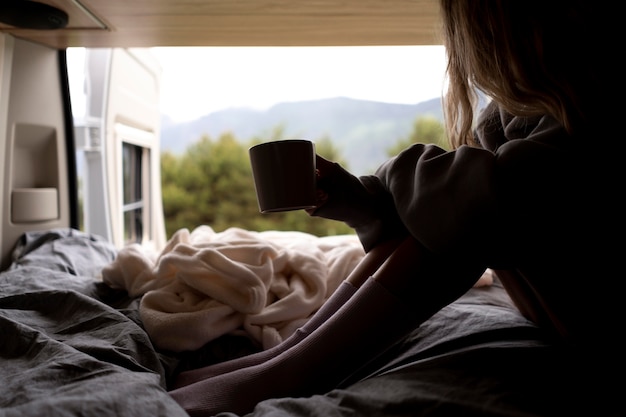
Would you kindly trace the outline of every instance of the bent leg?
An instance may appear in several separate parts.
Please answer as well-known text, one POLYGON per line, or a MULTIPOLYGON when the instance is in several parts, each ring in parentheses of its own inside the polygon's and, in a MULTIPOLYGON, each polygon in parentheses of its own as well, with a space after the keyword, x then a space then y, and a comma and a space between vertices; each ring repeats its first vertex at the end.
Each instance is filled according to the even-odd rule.
POLYGON ((358 290, 338 311, 300 342, 264 363, 244 368, 197 382, 170 392, 173 398, 192 416, 212 415, 223 411, 227 411, 243 414, 250 412, 258 402, 266 399, 287 396, 300 396, 326 392, 381 354, 442 307, 460 296, 475 283, 482 271, 474 269, 470 271, 452 268, 440 264, 418 243, 411 237, 402 242, 375 274, 364 283, 358 290), (452 271, 466 274, 461 278, 449 275, 452 271))
POLYGON ((357 266, 346 279, 312 317, 300 328, 282 343, 270 349, 235 359, 180 373, 172 383, 171 389, 176 389, 214 376, 263 363, 285 351, 301 341, 334 314, 356 291, 370 276, 376 272, 402 241, 398 239, 386 242, 374 248, 364 256, 357 266))

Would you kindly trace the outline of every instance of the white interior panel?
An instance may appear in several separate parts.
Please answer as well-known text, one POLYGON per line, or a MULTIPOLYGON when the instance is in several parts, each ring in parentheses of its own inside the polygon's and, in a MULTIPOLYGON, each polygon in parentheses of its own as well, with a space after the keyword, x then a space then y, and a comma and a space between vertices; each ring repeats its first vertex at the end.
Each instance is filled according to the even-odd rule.
POLYGON ((57 50, 0 34, 0 161, 0 190, 2 194, 0 231, 2 238, 0 246, 2 269, 9 263, 11 251, 20 235, 26 231, 68 227, 70 223, 69 188, 67 172, 68 165, 63 110, 63 97, 60 86, 59 54, 57 50))

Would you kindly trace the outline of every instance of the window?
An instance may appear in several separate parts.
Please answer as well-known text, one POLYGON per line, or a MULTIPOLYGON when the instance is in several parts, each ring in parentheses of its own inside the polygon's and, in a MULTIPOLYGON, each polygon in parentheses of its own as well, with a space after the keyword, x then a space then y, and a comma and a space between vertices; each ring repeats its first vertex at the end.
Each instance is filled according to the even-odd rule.
POLYGON ((142 129, 133 128, 122 123, 114 124, 115 140, 119 145, 118 151, 120 156, 116 158, 119 162, 119 180, 117 184, 119 215, 122 222, 119 230, 123 237, 123 245, 138 243, 142 244, 153 239, 153 234, 150 226, 152 222, 152 184, 155 176, 151 175, 152 165, 152 147, 157 140, 153 134, 142 129))
MULTIPOLYGON (((139 146, 126 143, 122 143, 123 195, 123 207, 122 207, 124 222, 124 240, 125 244, 136 243, 141 243, 143 238, 143 232, 144 218, 147 213, 142 184, 143 172, 143 157, 144 149, 139 146)), ((146 148, 145 152, 150 152, 146 148)))

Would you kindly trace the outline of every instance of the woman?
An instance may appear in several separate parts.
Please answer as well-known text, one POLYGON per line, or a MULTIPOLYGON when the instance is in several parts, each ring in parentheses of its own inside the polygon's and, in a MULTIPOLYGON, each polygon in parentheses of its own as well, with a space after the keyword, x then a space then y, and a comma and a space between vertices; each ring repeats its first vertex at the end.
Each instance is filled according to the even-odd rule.
POLYGON ((469 289, 487 268, 493 269, 522 313, 568 349, 601 349, 604 365, 620 369, 623 363, 615 348, 624 319, 619 292, 610 288, 620 272, 616 248, 610 235, 623 231, 621 195, 624 175, 619 160, 623 133, 616 126, 617 110, 604 105, 612 92, 605 83, 618 73, 603 54, 617 39, 609 36, 608 11, 583 1, 441 0, 444 42, 448 55, 448 88, 445 98, 446 128, 454 150, 448 152, 433 145, 415 144, 381 166, 374 175, 356 178, 336 164, 318 157, 320 202, 309 214, 344 221, 355 229, 368 255, 364 264, 347 279, 354 291, 340 297, 294 342, 260 360, 216 376, 200 372, 181 377, 170 394, 192 415, 211 415, 220 411, 249 412, 258 401, 270 398, 320 393, 331 389, 469 289), (477 90, 492 100, 475 118, 479 103, 477 90))

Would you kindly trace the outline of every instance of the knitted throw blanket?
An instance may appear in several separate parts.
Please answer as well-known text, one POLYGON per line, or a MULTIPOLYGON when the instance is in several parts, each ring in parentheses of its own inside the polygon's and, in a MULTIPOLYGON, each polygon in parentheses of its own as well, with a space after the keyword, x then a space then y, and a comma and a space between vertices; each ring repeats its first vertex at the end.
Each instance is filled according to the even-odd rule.
POLYGON ((288 337, 317 310, 354 268, 365 254, 356 235, 317 237, 306 233, 273 231, 257 232, 233 228, 218 233, 208 226, 201 226, 191 231, 182 228, 174 234, 160 253, 149 251, 138 245, 130 245, 120 250, 115 260, 102 270, 102 280, 111 287, 126 290, 131 297, 140 297, 140 315, 146 330, 158 348, 175 351, 195 350, 214 339, 228 333, 245 331, 265 349, 275 346, 288 337))

